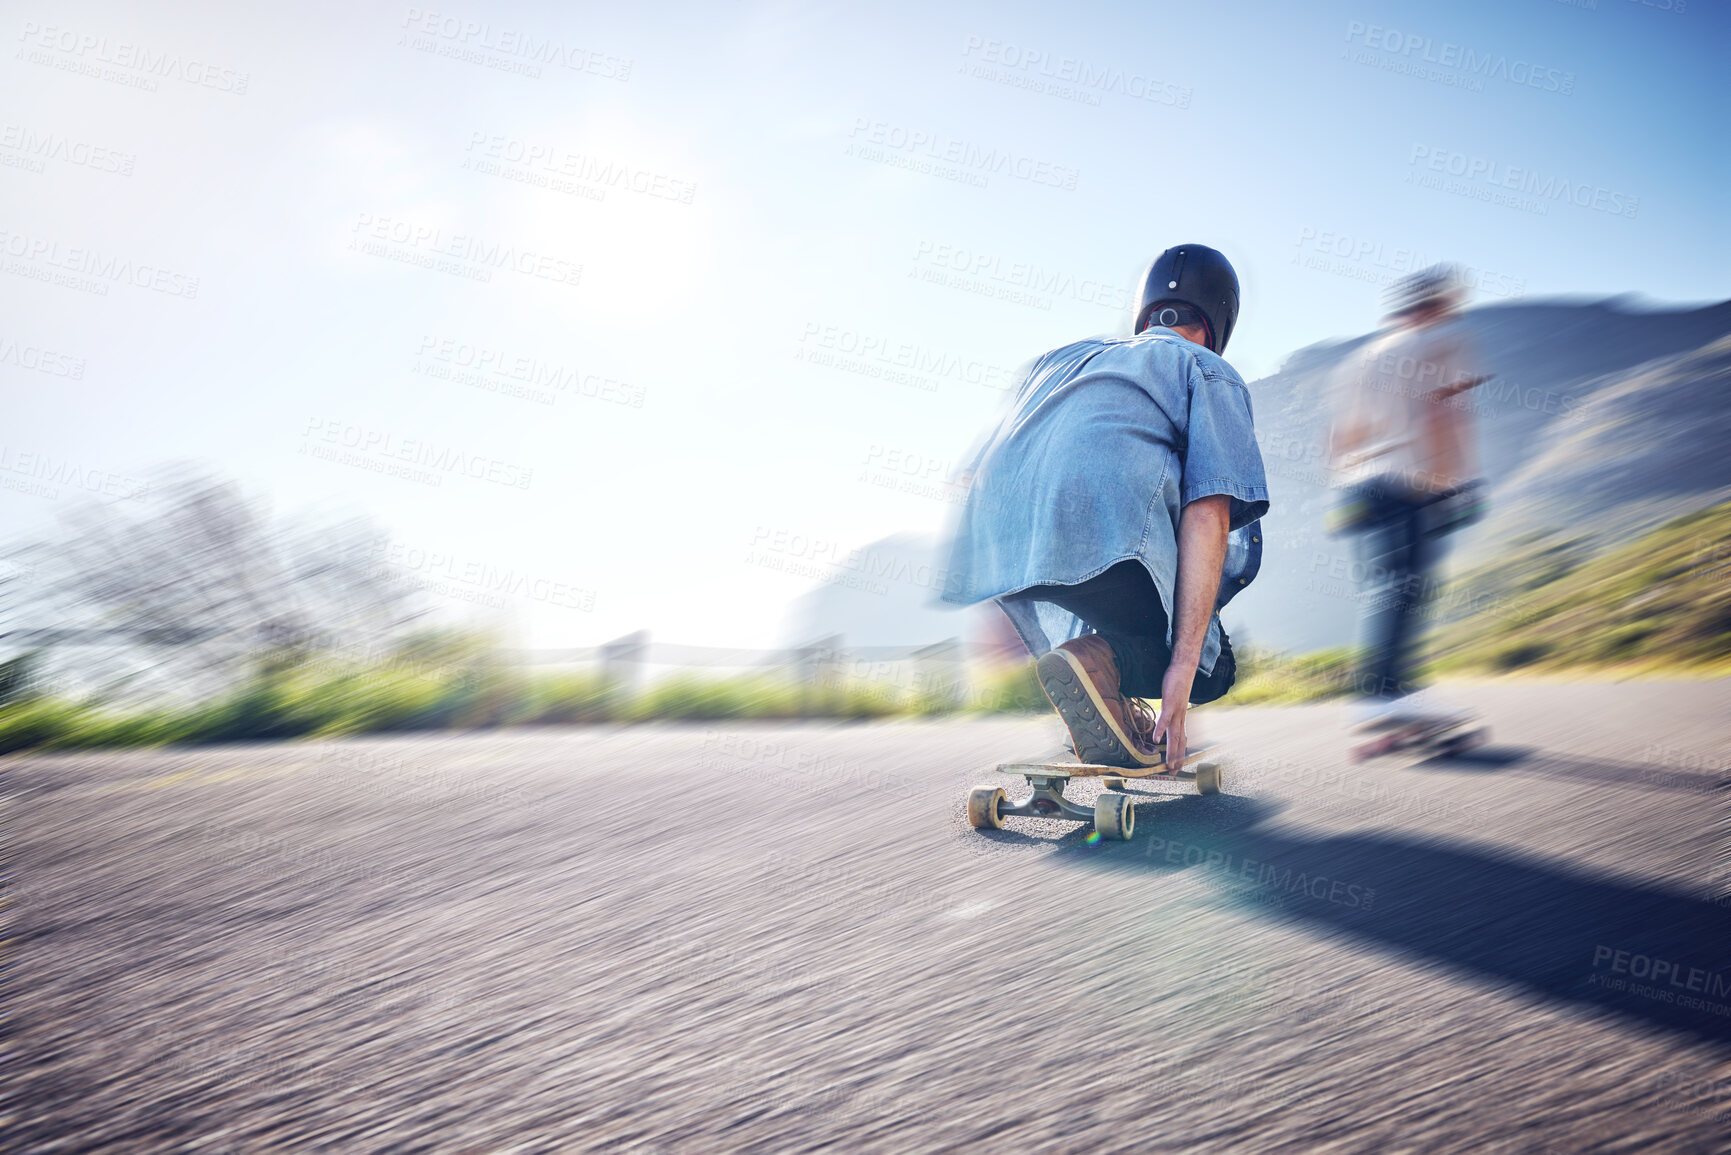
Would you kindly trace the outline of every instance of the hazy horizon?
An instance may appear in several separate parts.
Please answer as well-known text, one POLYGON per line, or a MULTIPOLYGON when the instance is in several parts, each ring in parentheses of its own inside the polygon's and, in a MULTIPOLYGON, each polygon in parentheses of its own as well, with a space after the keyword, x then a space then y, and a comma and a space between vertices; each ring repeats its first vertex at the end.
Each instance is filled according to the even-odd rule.
POLYGON ((1054 345, 1127 326, 1127 299, 1150 256, 1178 241, 1216 244, 1238 265, 1246 297, 1228 357, 1248 380, 1269 375, 1296 349, 1374 329, 1381 283, 1402 269, 1444 258, 1468 265, 1479 303, 1629 296, 1669 309, 1726 300, 1724 89, 1712 80, 1731 25, 1722 10, 1538 1, 1437 10, 1414 5, 1083 7, 1052 13, 756 4, 738 10, 399 5, 264 12, 69 4, 15 17, 0 86, 3 288, 0 375, 11 401, 0 510, 13 533, 37 532, 77 501, 81 485, 33 481, 20 459, 51 459, 121 497, 164 462, 195 461, 293 517, 366 514, 391 536, 380 556, 415 573, 520 572, 545 593, 506 599, 517 640, 536 647, 586 646, 641 628, 668 642, 774 645, 793 599, 815 587, 799 567, 901 533, 939 533, 954 504, 939 483, 995 412, 1016 365, 1054 345))

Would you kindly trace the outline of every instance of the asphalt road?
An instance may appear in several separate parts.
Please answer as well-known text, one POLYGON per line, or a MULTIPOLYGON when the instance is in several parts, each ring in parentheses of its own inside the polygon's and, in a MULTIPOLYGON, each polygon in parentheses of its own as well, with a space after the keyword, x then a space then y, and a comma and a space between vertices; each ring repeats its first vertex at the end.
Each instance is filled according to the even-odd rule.
POLYGON ((1470 759, 1348 768, 1338 707, 1224 710, 1202 720, 1231 753, 1229 796, 1146 800, 1131 843, 1090 842, 1075 824, 1026 820, 989 836, 966 827, 961 798, 996 762, 1055 750, 1061 732, 1047 719, 859 725, 591 728, 4 759, 12 888, 10 1088, 0 1144, 15 1149, 452 1151, 808 1149, 925 1150, 1722 1150, 1731 1142, 1731 683, 1460 688, 1492 724, 1492 745, 1470 759))

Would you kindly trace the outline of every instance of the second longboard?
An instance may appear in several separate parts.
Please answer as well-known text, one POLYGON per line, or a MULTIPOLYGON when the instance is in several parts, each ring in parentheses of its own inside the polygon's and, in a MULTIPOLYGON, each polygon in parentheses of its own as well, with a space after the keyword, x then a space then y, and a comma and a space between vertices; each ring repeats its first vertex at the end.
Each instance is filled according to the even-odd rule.
POLYGON ((1489 731, 1475 716, 1464 716, 1433 721, 1421 719, 1401 722, 1368 732, 1371 736, 1349 749, 1349 760, 1357 763, 1404 752, 1416 752, 1421 756, 1436 755, 1456 757, 1487 741, 1489 731))

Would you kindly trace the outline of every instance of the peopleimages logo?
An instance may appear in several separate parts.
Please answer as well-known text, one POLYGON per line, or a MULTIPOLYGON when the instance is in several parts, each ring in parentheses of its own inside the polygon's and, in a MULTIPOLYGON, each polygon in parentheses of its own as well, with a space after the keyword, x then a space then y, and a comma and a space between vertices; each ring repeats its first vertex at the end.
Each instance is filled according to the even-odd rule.
MULTIPOLYGON (((376 459, 374 465, 399 467, 398 474, 410 467, 425 467, 415 479, 438 485, 448 473, 520 489, 529 488, 534 470, 422 439, 400 438, 387 431, 372 429, 338 420, 313 417, 309 419, 303 432, 304 440, 300 452, 314 457, 367 468, 366 459, 376 459)), ((371 469, 375 472, 393 472, 383 467, 371 469)))
POLYGON ((483 559, 466 559, 452 552, 430 550, 384 538, 376 539, 372 553, 379 563, 374 573, 396 577, 418 588, 467 601, 483 601, 496 608, 503 608, 505 597, 515 597, 590 613, 595 606, 596 590, 515 568, 504 569, 483 559))
MULTIPOLYGON (((411 35, 427 43, 410 43, 411 48, 434 48, 442 40, 447 51, 439 54, 486 64, 480 54, 490 52, 505 58, 517 58, 517 63, 552 64, 567 69, 621 82, 629 81, 633 63, 630 58, 619 57, 520 29, 499 26, 467 19, 450 14, 408 7, 401 25, 411 35)), ((537 68, 531 75, 540 75, 537 68)))
POLYGON ((968 359, 946 351, 815 321, 806 323, 793 359, 858 373, 931 392, 936 390, 940 379, 948 378, 959 382, 1002 390, 1007 389, 1013 370, 976 359, 968 359))
MULTIPOLYGON (((1299 251, 1293 262, 1306 267, 1385 285, 1400 277, 1437 263, 1443 259, 1440 254, 1428 254, 1414 247, 1389 245, 1379 240, 1362 235, 1302 226, 1296 244, 1299 251)), ((1515 297, 1524 294, 1526 279, 1468 265, 1456 265, 1459 275, 1469 290, 1499 297, 1515 297)))
MULTIPOLYGON (((106 36, 25 21, 18 38, 29 49, 61 54, 63 60, 55 66, 95 76, 105 71, 97 65, 109 65, 141 74, 130 78, 131 86, 156 91, 155 79, 179 80, 192 85, 240 95, 246 94, 251 75, 232 68, 183 57, 178 53, 123 41, 113 42, 106 36)), ((36 63, 56 63, 49 57, 36 63)))
POLYGON ((1722 1015, 1731 1014, 1731 1005, 1710 1002, 1698 995, 1720 998, 1731 996, 1731 983, 1720 973, 1670 960, 1600 944, 1595 946, 1592 963, 1594 973, 1589 980, 1591 984, 1632 993, 1685 1007, 1722 1015), (1646 980, 1645 984, 1630 980, 1646 980), (1629 979, 1613 977, 1627 975, 1629 979))
POLYGON ((421 338, 414 372, 548 404, 555 402, 555 391, 642 409, 647 389, 585 370, 578 365, 547 361, 534 356, 427 334, 421 338))
POLYGON ((85 371, 85 358, 24 343, 0 335, 0 365, 10 365, 54 376, 82 379, 85 371))
POLYGON ((1573 72, 1518 59, 1511 61, 1506 54, 1478 53, 1470 48, 1447 41, 1438 44, 1432 37, 1413 34, 1351 20, 1346 37, 1348 44, 1361 44, 1365 47, 1486 80, 1497 80, 1565 95, 1572 95, 1576 78, 1573 72))
POLYGON ((473 234, 446 234, 444 230, 397 218, 361 212, 351 230, 350 249, 442 271, 455 272, 483 280, 490 279, 491 270, 502 269, 564 285, 579 286, 584 265, 534 250, 482 238, 473 234))
POLYGON ((882 582, 899 582, 927 589, 942 589, 949 571, 915 557, 871 546, 845 551, 839 541, 759 525, 750 542, 756 564, 763 564, 763 555, 775 555, 808 563, 821 569, 844 571, 870 583, 870 592, 887 593, 882 582))
MULTIPOLYGON (((1098 65, 1075 57, 1062 56, 970 34, 964 41, 962 57, 1011 70, 1016 70, 1074 87, 1073 91, 1093 98, 1084 103, 1099 104, 1099 93, 1115 93, 1131 98, 1179 108, 1188 108, 1193 94, 1190 88, 1124 69, 1098 65)), ((1020 84, 1057 95, 1065 94, 1065 89, 1020 84)), ((989 74, 981 78, 998 79, 989 74)))
POLYGON ((73 166, 125 176, 132 175, 136 161, 135 155, 49 131, 39 131, 14 123, 0 124, 0 150, 15 152, 34 163, 34 171, 42 171, 41 161, 57 160, 73 166))
MULTIPOLYGON (((608 188, 624 189, 647 197, 691 204, 695 193, 696 183, 645 169, 614 158, 572 151, 550 143, 529 141, 511 136, 476 131, 471 132, 464 165, 495 176, 511 170, 498 170, 499 165, 514 166, 521 171, 608 188), (487 161, 496 162, 491 168, 485 166, 487 161)), ((528 183, 542 183, 532 178, 528 183)))
POLYGON ((1549 203, 1564 203, 1634 220, 1639 206, 1639 198, 1592 183, 1575 180, 1440 147, 1414 144, 1408 163, 1420 172, 1409 173, 1408 180, 1421 185, 1495 201, 1507 200, 1509 205, 1546 215, 1549 203), (1459 179, 1451 182, 1429 174, 1441 174, 1459 179))
MULTIPOLYGON (((1001 148, 989 148, 943 134, 865 117, 856 117, 849 134, 848 154, 882 162, 898 156, 924 163, 934 162, 956 166, 959 172, 976 178, 1003 175, 1041 185, 1073 191, 1077 186, 1078 170, 1001 148)), ((984 180, 967 182, 983 186, 984 180)))
MULTIPOLYGON (((0 443, 0 474, 14 474, 65 487, 125 500, 143 499, 149 492, 149 483, 104 470, 88 467, 63 458, 58 460, 50 454, 33 451, 20 451, 13 446, 0 443)), ((57 497, 58 493, 36 492, 38 496, 57 497)), ((0 484, 11 480, 0 478, 0 484)), ((15 484, 6 488, 18 488, 15 484)))
POLYGON ((125 284, 187 299, 196 299, 199 287, 199 278, 163 266, 134 261, 114 253, 86 247, 62 247, 58 240, 0 229, 0 254, 23 261, 8 264, 6 271, 44 281, 57 280, 54 269, 71 276, 77 283, 72 286, 107 294, 107 284, 125 284))
MULTIPOLYGON (((992 282, 1015 290, 1029 290, 1034 299, 1062 297, 1120 312, 1128 311, 1132 303, 1130 291, 1122 285, 1098 279, 1080 278, 1068 273, 1049 269, 1027 262, 1009 261, 998 255, 965 246, 920 239, 913 258, 915 265, 928 270, 940 270, 977 281, 992 282)), ((933 283, 952 283, 940 277, 933 283)), ((1049 300, 1040 307, 1050 308, 1049 300)))

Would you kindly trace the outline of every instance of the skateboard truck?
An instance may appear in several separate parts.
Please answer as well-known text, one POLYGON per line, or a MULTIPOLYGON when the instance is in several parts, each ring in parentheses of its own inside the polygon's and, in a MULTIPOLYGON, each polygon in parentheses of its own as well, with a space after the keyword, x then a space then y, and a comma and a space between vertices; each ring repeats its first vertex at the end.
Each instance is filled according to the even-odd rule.
POLYGON ((1146 782, 1184 784, 1193 788, 1178 793, 1204 795, 1222 792, 1223 773, 1219 763, 1203 762, 1193 771, 1169 772, 1158 766, 1141 773, 1127 768, 1072 762, 1008 762, 997 765, 997 772, 1023 777, 1034 790, 1028 800, 1011 804, 1002 785, 977 785, 968 793, 967 808, 970 824, 977 829, 1001 829, 1005 817, 1061 818, 1092 824, 1101 837, 1126 840, 1134 836, 1134 795, 1125 791, 1125 782, 1132 779, 1146 782), (1062 793, 1070 778, 1099 777, 1106 788, 1089 810, 1070 801, 1062 793))

